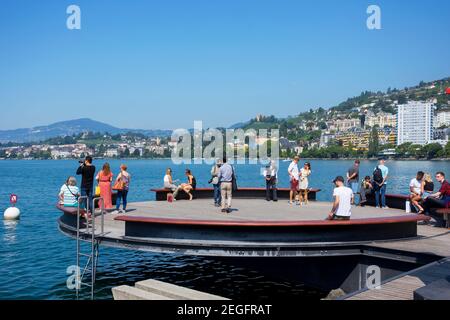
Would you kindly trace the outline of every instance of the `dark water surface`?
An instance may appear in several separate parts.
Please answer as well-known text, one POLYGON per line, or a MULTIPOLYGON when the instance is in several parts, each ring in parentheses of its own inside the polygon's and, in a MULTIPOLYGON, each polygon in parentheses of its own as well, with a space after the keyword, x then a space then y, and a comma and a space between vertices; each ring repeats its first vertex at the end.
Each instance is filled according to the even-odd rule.
MULTIPOLYGON (((66 267, 75 264, 76 252, 75 241, 64 236, 57 229, 57 220, 59 213, 55 208, 58 192, 67 177, 76 171, 77 161, 0 161, 0 212, 9 207, 9 194, 14 193, 20 197, 18 206, 22 212, 21 220, 17 222, 1 221, 0 226, 0 299, 73 299, 76 295, 66 287, 66 267)), ((236 299, 297 298, 310 298, 317 299, 323 297, 324 293, 301 285, 280 280, 247 268, 237 267, 222 261, 208 258, 146 253, 111 248, 101 247, 96 287, 96 299, 111 299, 111 287, 152 278, 236 299)), ((169 160, 127 160, 133 179, 128 201, 154 200, 154 196, 148 190, 161 186, 165 169, 170 165, 174 170, 175 179, 184 180, 183 173, 186 166, 173 166, 169 160)), ((388 163, 391 177, 388 187, 388 192, 397 193, 407 193, 409 181, 418 169, 429 172, 443 171, 450 174, 450 164, 446 162, 392 162, 388 163)), ((330 201, 332 188, 331 180, 338 174, 344 175, 352 161, 331 161, 319 160, 312 162, 313 172, 310 182, 311 186, 323 189, 318 196, 319 200, 330 201)), ((239 165, 236 169, 240 186, 263 187, 264 181, 260 174, 260 165, 239 165)), ((192 165, 190 167, 197 178, 198 186, 208 187, 210 165, 192 165)), ((280 165, 280 186, 288 187, 287 167, 289 163, 283 161, 280 165)), ((368 161, 362 162, 361 175, 371 174, 376 163, 368 161)), ((116 174, 121 161, 110 161, 113 170, 116 174)), ((97 161, 96 165, 101 167, 102 161, 97 161)))

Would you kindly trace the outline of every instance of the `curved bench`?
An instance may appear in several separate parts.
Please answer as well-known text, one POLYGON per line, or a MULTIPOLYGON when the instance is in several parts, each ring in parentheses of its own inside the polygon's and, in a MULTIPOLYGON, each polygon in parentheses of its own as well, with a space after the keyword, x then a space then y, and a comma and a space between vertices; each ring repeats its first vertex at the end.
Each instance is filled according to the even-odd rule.
MULTIPOLYGON (((389 208, 406 210, 405 209, 406 202, 410 199, 409 195, 388 194, 386 194, 386 204, 389 208)), ((375 206, 375 193, 371 193, 373 194, 367 195, 367 201, 366 205, 373 206, 375 206)))
MULTIPOLYGON (((246 188, 242 187, 237 189, 239 190, 233 192, 233 198, 239 198, 243 199, 250 198, 266 198, 266 188, 246 188)), ((214 195, 214 188, 198 188, 192 193, 195 199, 213 199, 214 195)), ((150 191, 155 193, 156 201, 167 201, 167 193, 172 193, 172 191, 168 189, 160 188, 162 189, 151 189, 150 191)), ((285 200, 289 199, 290 188, 278 188, 278 198, 281 200, 285 200)), ((314 201, 317 199, 317 193, 321 191, 320 189, 316 189, 312 188, 309 192, 309 200, 314 201)), ((184 191, 180 191, 177 197, 177 200, 187 200, 188 196, 184 191)))
POLYGON ((417 222, 429 220, 429 217, 422 215, 408 215, 395 217, 358 219, 346 221, 329 221, 325 220, 305 221, 232 221, 216 220, 172 219, 121 215, 116 217, 115 220, 125 222, 125 237, 136 238, 156 238, 174 241, 187 241, 191 240, 197 242, 222 241, 250 241, 263 243, 290 242, 315 243, 344 242, 352 242, 399 239, 417 237, 417 222))

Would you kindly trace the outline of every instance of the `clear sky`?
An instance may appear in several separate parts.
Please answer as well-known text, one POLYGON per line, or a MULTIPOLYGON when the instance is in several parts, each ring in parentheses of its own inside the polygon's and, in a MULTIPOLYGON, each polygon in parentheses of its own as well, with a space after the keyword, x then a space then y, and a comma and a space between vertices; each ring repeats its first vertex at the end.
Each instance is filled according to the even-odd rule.
POLYGON ((399 88, 450 76, 450 0, 409 1, 405 0, 321 0, 315 1, 287 0, 70 0, 1 0, 0 8, 0 130, 49 124, 58 121, 87 117, 121 127, 151 129, 191 128, 194 120, 203 120, 206 126, 226 126, 252 118, 259 113, 280 116, 294 115, 313 107, 330 107, 365 90, 385 90, 389 87, 399 88), (380 5, 382 12, 382 30, 369 31, 366 26, 367 8, 371 4, 380 5), (81 30, 67 30, 66 25, 66 7, 75 3, 81 7, 81 30))

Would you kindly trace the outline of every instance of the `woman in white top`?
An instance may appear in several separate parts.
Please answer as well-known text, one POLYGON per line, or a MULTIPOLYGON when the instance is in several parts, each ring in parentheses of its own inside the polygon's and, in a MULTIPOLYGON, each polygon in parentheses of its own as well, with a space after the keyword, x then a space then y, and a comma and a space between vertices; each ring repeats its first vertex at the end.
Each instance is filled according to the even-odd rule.
POLYGON ((300 170, 299 177, 299 198, 300 204, 301 206, 303 202, 308 205, 308 192, 309 182, 308 178, 311 174, 311 166, 309 162, 305 162, 304 167, 300 170))
POLYGON ((172 172, 172 171, 169 167, 166 171, 166 175, 164 177, 164 188, 167 189, 171 190, 173 193, 176 189, 177 191, 178 186, 177 186, 173 183, 172 172))

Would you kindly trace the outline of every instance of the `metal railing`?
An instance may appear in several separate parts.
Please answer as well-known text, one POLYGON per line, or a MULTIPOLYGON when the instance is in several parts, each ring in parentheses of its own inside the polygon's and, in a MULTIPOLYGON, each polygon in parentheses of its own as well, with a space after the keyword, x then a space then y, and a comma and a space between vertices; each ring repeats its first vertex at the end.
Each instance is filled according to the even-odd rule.
POLYGON ((98 262, 100 237, 104 235, 104 215, 105 211, 103 198, 99 197, 93 198, 92 203, 93 209, 90 208, 91 202, 88 196, 82 196, 78 198, 77 219, 76 246, 76 258, 77 274, 76 297, 79 299, 80 290, 83 285, 91 288, 91 299, 94 300, 94 292, 96 277, 96 271, 98 262), (97 202, 100 212, 100 233, 96 233, 96 214, 95 205, 97 202), (90 243, 90 253, 83 253, 81 249, 81 243, 82 241, 90 243), (87 259, 82 272, 81 271, 80 263, 81 257, 86 257, 87 259), (90 283, 83 282, 84 277, 90 268, 90 283), (81 230, 81 226, 80 221, 83 217, 85 219, 84 230, 81 230), (82 209, 81 204, 86 202, 86 208, 82 209), (84 210, 84 215, 82 215, 82 210, 84 210))

